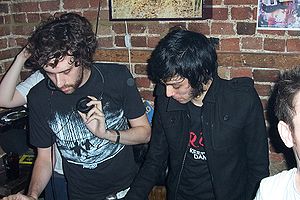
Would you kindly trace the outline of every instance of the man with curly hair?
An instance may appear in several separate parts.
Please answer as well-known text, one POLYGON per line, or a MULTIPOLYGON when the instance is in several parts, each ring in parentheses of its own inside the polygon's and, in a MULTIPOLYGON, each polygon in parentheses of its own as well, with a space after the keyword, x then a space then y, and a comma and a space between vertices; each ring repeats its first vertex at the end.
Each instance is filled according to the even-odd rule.
POLYGON ((137 173, 138 167, 133 158, 132 144, 147 143, 150 137, 150 126, 145 113, 145 109, 133 79, 126 66, 93 62, 93 56, 97 46, 96 38, 91 25, 87 19, 77 14, 69 13, 51 19, 39 26, 29 39, 27 50, 30 56, 26 64, 40 70, 46 77, 30 90, 28 98, 30 133, 30 143, 37 147, 37 155, 27 195, 18 194, 9 196, 3 199, 20 199, 33 200, 37 199, 50 179, 55 161, 55 155, 52 150, 55 143, 61 154, 64 171, 68 185, 69 199, 122 199, 126 194, 133 179, 137 173))

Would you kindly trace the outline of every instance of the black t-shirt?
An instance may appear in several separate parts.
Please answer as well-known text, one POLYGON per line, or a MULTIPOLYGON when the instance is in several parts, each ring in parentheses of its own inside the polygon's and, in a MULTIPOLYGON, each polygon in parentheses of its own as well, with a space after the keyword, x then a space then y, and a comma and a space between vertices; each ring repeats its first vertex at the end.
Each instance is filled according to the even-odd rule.
POLYGON ((110 141, 98 138, 88 130, 80 116, 76 110, 76 104, 79 99, 87 95, 94 96, 98 98, 102 97, 102 103, 107 129, 111 129, 124 130, 129 128, 128 119, 134 119, 141 116, 145 113, 145 109, 131 74, 125 66, 109 64, 95 64, 88 80, 83 86, 77 89, 71 94, 65 94, 59 91, 51 91, 46 88, 45 80, 42 81, 31 90, 28 96, 28 100, 30 127, 30 141, 35 147, 45 148, 51 146, 55 141, 62 155, 64 171, 68 182, 68 186, 71 199, 103 199, 109 194, 128 188, 137 171, 137 166, 134 160, 131 146, 120 144, 115 144, 110 141))
POLYGON ((189 135, 189 145, 180 183, 179 188, 178 196, 180 200, 210 200, 214 199, 212 186, 211 182, 211 178, 208 167, 207 163, 207 159, 205 149, 205 142, 203 137, 202 128, 202 122, 201 118, 202 114, 202 107, 195 106, 193 103, 189 102, 188 106, 191 118, 191 125, 189 135))

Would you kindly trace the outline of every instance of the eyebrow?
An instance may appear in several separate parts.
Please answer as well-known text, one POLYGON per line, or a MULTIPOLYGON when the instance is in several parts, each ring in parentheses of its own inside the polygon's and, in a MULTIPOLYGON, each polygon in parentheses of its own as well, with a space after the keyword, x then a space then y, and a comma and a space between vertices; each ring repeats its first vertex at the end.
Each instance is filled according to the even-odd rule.
MULTIPOLYGON (((165 82, 166 81, 161 80, 162 83, 166 85, 174 85, 182 83, 185 79, 186 78, 180 77, 181 80, 179 80, 181 81, 173 80, 178 82, 169 83, 165 82)), ((170 81, 172 81, 171 79, 170 81)), ((169 81, 168 80, 168 82, 169 82, 169 81)))
POLYGON ((68 69, 67 69, 57 73, 49 72, 45 70, 46 74, 58 74, 63 73, 69 70, 71 70, 71 68, 70 68, 68 69))

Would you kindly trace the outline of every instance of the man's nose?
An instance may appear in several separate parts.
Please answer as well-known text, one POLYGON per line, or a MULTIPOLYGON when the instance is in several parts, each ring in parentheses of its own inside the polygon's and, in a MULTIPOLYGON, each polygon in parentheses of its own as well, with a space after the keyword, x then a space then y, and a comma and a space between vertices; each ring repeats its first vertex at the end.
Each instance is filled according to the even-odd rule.
POLYGON ((172 86, 168 86, 167 84, 166 89, 166 96, 168 97, 172 97, 174 94, 174 88, 172 86))
POLYGON ((55 80, 57 88, 61 88, 64 84, 64 82, 63 78, 60 74, 56 74, 55 79, 57 80, 55 80))

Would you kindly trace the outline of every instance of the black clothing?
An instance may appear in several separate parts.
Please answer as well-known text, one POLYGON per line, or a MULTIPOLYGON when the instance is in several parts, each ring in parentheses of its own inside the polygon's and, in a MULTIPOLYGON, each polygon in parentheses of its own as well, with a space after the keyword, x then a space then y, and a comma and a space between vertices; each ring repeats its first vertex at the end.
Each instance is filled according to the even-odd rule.
MULTIPOLYGON (((266 130, 262 106, 259 98, 254 88, 253 80, 249 78, 237 78, 230 80, 225 80, 215 77, 203 101, 203 134, 209 170, 211 175, 211 180, 213 187, 213 192, 216 200, 252 200, 256 192, 259 183, 261 179, 269 175, 268 147, 266 130)), ((188 147, 189 137, 183 134, 190 130, 190 116, 187 108, 187 104, 181 104, 173 99, 165 97, 165 87, 161 85, 157 85, 156 92, 155 111, 153 120, 152 133, 149 150, 145 162, 126 197, 129 200, 137 200, 142 199, 150 192, 155 181, 163 168, 165 160, 168 160, 168 164, 167 195, 169 200, 177 200, 177 195, 183 168, 185 164, 188 147)))
POLYGON ((95 64, 91 71, 91 75, 86 83, 71 94, 65 94, 60 91, 51 91, 46 88, 46 80, 42 81, 31 90, 28 96, 28 102, 30 115, 30 140, 33 145, 40 148, 46 148, 51 146, 55 141, 62 155, 63 161, 64 172, 68 182, 68 188, 70 199, 103 199, 109 194, 116 193, 129 187, 129 186, 136 174, 138 169, 133 157, 132 146, 120 144, 115 144, 110 141, 96 137, 86 126, 76 109, 76 104, 79 99, 88 95, 103 99, 101 101, 105 116, 105 120, 107 129, 125 130, 129 128, 128 119, 134 119, 140 117, 145 113, 145 109, 131 75, 126 66, 110 64, 95 64))

